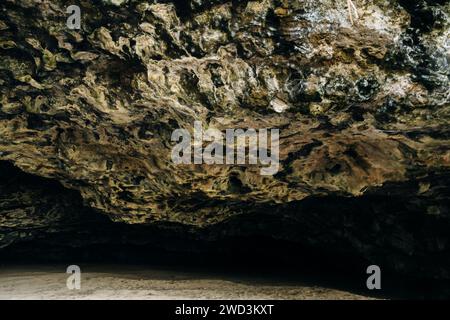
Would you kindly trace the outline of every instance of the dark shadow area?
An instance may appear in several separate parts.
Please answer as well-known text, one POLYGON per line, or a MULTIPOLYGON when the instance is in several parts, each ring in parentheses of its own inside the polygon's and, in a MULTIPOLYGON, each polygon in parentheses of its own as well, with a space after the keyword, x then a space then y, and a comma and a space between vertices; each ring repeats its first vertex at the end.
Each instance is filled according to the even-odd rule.
POLYGON ((87 266, 99 272, 109 272, 112 266, 125 277, 133 277, 133 273, 126 273, 132 267, 184 272, 200 279, 209 276, 230 279, 236 278, 243 283, 266 285, 272 284, 294 286, 299 285, 341 290, 365 296, 386 299, 448 299, 450 295, 450 285, 449 281, 415 278, 382 271, 382 290, 367 290, 366 281, 369 275, 364 272, 369 264, 359 261, 353 257, 346 257, 338 254, 322 256, 291 243, 279 242, 268 239, 233 239, 223 242, 213 242, 208 245, 214 250, 201 253, 170 251, 149 245, 94 245, 78 248, 58 247, 37 243, 14 245, 0 253, 0 268, 17 265, 49 265, 58 264, 87 266), (265 250, 254 249, 265 245, 265 250))
POLYGON ((107 216, 85 207, 79 194, 72 190, 67 190, 56 181, 27 174, 7 163, 0 161, 0 267, 19 265, 74 264, 91 265, 100 270, 107 265, 126 270, 131 266, 139 265, 151 269, 180 270, 200 275, 209 274, 228 278, 236 277, 245 283, 246 279, 260 283, 276 283, 327 287, 378 298, 415 299, 450 298, 449 280, 433 279, 432 273, 413 273, 418 270, 427 270, 429 263, 442 263, 434 269, 445 268, 448 255, 446 251, 429 253, 429 260, 426 264, 419 260, 427 257, 427 251, 420 251, 420 243, 416 244, 416 253, 409 256, 401 250, 406 245, 401 240, 402 230, 395 227, 400 223, 407 226, 409 232, 414 232, 418 240, 429 241, 427 227, 434 236, 448 231, 444 220, 439 227, 417 214, 416 220, 409 220, 401 213, 406 210, 409 217, 415 217, 415 210, 408 207, 409 200, 392 196, 396 201, 384 201, 374 192, 371 197, 356 199, 331 198, 323 199, 312 199, 280 208, 267 208, 258 213, 238 217, 217 225, 201 229, 176 224, 160 223, 149 225, 130 225, 112 222, 107 216), (378 260, 382 271, 382 290, 369 291, 366 286, 366 268, 378 260), (373 224, 382 226, 378 233, 373 230, 373 224), (401 267, 396 270, 394 263, 399 263, 401 267), (391 240, 398 239, 400 246, 391 240), (411 265, 401 265, 410 261, 411 265))

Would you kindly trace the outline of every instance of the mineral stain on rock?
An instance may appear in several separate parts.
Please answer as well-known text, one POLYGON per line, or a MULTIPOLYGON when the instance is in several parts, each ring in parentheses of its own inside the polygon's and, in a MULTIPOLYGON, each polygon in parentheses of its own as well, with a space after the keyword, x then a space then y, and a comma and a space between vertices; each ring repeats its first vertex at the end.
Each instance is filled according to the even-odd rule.
MULTIPOLYGON (((449 145, 449 58, 450 2, 443 0, 404 1, 400 0, 353 0, 355 13, 350 16, 347 1, 320 0, 200 1, 79 1, 83 18, 80 31, 66 28, 66 1, 4 0, 0 5, 0 247, 7 248, 22 243, 73 233, 71 247, 98 242, 102 233, 83 234, 79 226, 95 227, 100 213, 121 227, 154 228, 167 237, 180 230, 202 242, 236 236, 260 236, 291 242, 326 255, 332 245, 333 253, 350 254, 400 274, 450 280, 449 145), (260 176, 259 169, 251 166, 196 165, 178 166, 171 161, 171 133, 178 128, 190 129, 195 120, 222 131, 228 128, 280 128, 280 172, 272 177, 260 176)), ((126 231, 122 243, 149 241, 140 233, 138 241, 126 231)))

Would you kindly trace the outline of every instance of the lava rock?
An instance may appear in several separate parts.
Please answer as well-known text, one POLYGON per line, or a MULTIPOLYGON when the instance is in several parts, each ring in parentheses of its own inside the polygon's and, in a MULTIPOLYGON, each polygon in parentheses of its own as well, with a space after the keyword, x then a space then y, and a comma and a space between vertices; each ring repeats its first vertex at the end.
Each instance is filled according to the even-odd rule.
MULTIPOLYGON (((9 162, 29 174, 55 180, 81 196, 85 205, 110 217, 113 221, 131 224, 175 223, 197 229, 214 228, 238 221, 235 232, 249 230, 322 248, 338 240, 337 250, 351 250, 373 261, 381 259, 393 269, 410 273, 420 270, 436 277, 448 278, 449 231, 448 227, 449 149, 449 3, 445 1, 420 1, 415 6, 406 1, 353 0, 359 14, 351 18, 345 1, 320 0, 274 1, 162 1, 81 1, 81 30, 69 30, 66 25, 66 5, 64 1, 5 0, 0 5, 0 160, 9 162), (275 176, 261 176, 259 167, 247 165, 176 165, 171 161, 172 131, 181 128, 191 130, 195 121, 202 121, 205 127, 221 130, 232 128, 280 128, 280 170, 275 176), (245 224, 256 221, 245 217, 262 216, 267 217, 260 229, 245 224)), ((25 209, 9 214, 7 209, 1 209, 2 224, 19 227, 20 223, 49 224, 62 218, 48 213, 22 215, 25 209)), ((18 199, 26 207, 33 207, 33 202, 18 199)), ((8 234, 6 244, 17 238, 8 234)), ((71 209, 62 205, 60 212, 71 209)))

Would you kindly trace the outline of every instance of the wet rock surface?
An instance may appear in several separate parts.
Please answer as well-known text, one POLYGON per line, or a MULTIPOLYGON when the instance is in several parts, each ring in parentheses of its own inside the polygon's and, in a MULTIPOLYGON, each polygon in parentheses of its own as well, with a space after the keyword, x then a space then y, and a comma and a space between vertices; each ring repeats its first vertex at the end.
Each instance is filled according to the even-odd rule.
MULTIPOLYGON (((202 241, 224 237, 258 235, 294 242, 321 252, 349 253, 396 271, 428 277, 450 278, 449 179, 449 17, 449 1, 352 0, 358 12, 349 13, 346 1, 160 1, 79 1, 82 12, 81 30, 68 30, 65 1, 30 0, 24 1, 5 0, 0 4, 0 158, 27 174, 61 183, 67 191, 48 193, 41 187, 16 180, 14 190, 2 179, 0 202, 0 246, 5 247, 13 243, 66 232, 95 228, 100 212, 122 227, 123 223, 150 227, 171 224, 202 241), (210 129, 280 128, 280 170, 275 176, 262 176, 256 166, 196 165, 176 165, 171 161, 172 131, 181 127, 190 130, 197 119, 210 129)), ((1 174, 23 175, 2 163, 1 174)), ((86 244, 101 238, 95 231, 86 244)), ((172 233, 162 228, 158 236, 172 233)))

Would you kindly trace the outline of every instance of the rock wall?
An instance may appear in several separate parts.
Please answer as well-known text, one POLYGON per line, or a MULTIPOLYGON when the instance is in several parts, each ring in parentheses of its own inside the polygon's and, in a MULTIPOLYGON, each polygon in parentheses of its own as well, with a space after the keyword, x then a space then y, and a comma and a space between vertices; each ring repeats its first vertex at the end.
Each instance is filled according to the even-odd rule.
MULTIPOLYGON (((81 31, 67 28, 66 1, 30 0, 4 0, 0 5, 0 160, 9 162, 26 173, 58 181, 81 196, 85 205, 109 216, 113 221, 134 224, 175 223, 199 230, 211 228, 227 233, 256 232, 322 249, 337 242, 336 251, 350 251, 376 262, 381 260, 395 270, 407 272, 425 271, 431 276, 449 278, 449 130, 449 2, 442 0, 415 1, 375 0, 332 1, 328 0, 196 1, 78 1, 81 11, 81 31), (175 165, 170 158, 172 147, 171 134, 178 128, 192 129, 194 121, 202 121, 205 127, 223 131, 228 128, 280 128, 280 170, 275 176, 262 176, 257 165, 175 165), (220 229, 225 224, 234 224, 234 229, 220 229)), ((0 229, 29 222, 20 212, 8 214, 7 196, 0 205, 0 229)), ((59 217, 44 212, 43 224, 50 224, 59 217)), ((17 200, 25 207, 39 206, 33 201, 17 200)), ((9 244, 12 238, 7 234, 1 245, 9 244)), ((66 212, 67 206, 58 206, 57 212, 66 212)))

